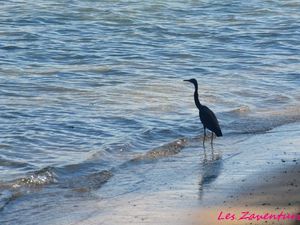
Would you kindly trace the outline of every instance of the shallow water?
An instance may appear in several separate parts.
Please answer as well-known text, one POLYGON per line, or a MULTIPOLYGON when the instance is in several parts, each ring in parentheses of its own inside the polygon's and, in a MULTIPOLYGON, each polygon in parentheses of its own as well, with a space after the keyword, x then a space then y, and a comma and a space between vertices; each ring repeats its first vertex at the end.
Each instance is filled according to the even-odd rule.
MULTIPOLYGON (((104 191, 104 195, 116 198, 126 192, 136 193, 148 188, 142 185, 147 173, 155 164, 157 160, 180 162, 180 152, 192 144, 198 147, 201 143, 202 128, 193 101, 193 87, 181 80, 194 77, 198 79, 200 100, 216 112, 225 138, 216 140, 216 144, 231 143, 236 135, 246 137, 271 130, 277 126, 299 121, 300 79, 299 3, 295 1, 252 1, 243 2, 173 1, 143 3, 132 1, 65 1, 55 2, 33 1, 5 1, 0 8, 0 103, 1 107, 0 124, 0 191, 1 223, 13 224, 17 216, 28 218, 28 224, 34 224, 35 213, 44 215, 47 208, 49 215, 40 223, 51 224, 57 203, 73 204, 95 198, 94 193, 104 191), (35 203, 44 205, 39 213, 34 210, 35 203), (123 177, 122 182, 116 182, 117 177, 123 177)), ((163 181, 152 185, 163 185, 163 181)))

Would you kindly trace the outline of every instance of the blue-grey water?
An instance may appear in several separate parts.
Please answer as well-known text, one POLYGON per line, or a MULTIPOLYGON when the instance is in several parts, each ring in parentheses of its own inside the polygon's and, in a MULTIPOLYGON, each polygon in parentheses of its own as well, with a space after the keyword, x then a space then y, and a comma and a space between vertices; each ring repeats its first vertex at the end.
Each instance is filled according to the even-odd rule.
POLYGON ((73 215, 68 206, 92 198, 115 198, 127 191, 154 189, 143 184, 143 178, 153 165, 153 161, 166 160, 166 166, 181 157, 177 154, 190 144, 201 146, 202 141, 196 141, 203 132, 193 100, 193 86, 181 80, 196 77, 199 83, 199 93, 201 102, 213 109, 219 119, 224 136, 214 142, 218 145, 236 135, 253 135, 271 130, 275 127, 300 120, 299 106, 300 96, 300 2, 295 0, 246 1, 80 1, 9 0, 1 2, 0 11, 0 215, 0 224, 54 224, 52 220, 60 213, 55 208, 61 204, 74 220, 86 214, 73 215))

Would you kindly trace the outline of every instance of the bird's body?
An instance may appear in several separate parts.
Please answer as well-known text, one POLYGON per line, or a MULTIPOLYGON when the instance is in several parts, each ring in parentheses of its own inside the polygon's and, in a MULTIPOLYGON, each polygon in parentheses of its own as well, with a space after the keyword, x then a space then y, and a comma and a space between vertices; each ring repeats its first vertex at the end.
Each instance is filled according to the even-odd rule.
POLYGON ((202 105, 200 109, 199 108, 199 113, 200 119, 204 127, 215 133, 217 137, 218 137, 222 136, 222 132, 219 125, 218 121, 214 113, 206 106, 202 105))
POLYGON ((198 93, 198 84, 196 79, 192 79, 188 80, 183 80, 186 81, 193 83, 195 87, 194 98, 195 104, 198 109, 199 109, 199 113, 200 121, 202 122, 204 130, 204 135, 203 144, 205 139, 206 133, 206 128, 213 132, 211 142, 213 141, 213 133, 215 133, 217 137, 218 137, 222 136, 222 132, 217 119, 215 115, 212 110, 211 110, 206 106, 201 104, 199 100, 198 93))

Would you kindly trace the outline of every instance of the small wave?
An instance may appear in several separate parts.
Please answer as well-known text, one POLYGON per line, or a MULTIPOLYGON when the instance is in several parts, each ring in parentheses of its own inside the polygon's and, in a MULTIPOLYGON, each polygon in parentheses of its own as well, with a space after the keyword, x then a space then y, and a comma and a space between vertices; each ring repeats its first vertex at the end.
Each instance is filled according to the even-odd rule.
POLYGON ((108 66, 88 65, 89 66, 82 64, 77 65, 78 64, 74 65, 62 66, 50 67, 44 67, 41 69, 35 68, 34 70, 30 69, 26 69, 27 72, 32 74, 45 75, 50 75, 60 73, 81 73, 92 72, 96 73, 103 72, 108 72, 112 70, 113 69, 108 66))
POLYGON ((49 85, 45 86, 45 85, 41 86, 36 86, 35 89, 37 91, 48 93, 83 93, 88 92, 82 89, 70 88, 69 88, 61 86, 49 85))
POLYGON ((8 204, 8 201, 9 203, 13 195, 11 191, 7 190, 3 190, 5 191, 0 192, 0 210, 2 210, 5 206, 6 205, 8 204))
MULTIPOLYGON (((0 157, 0 166, 11 167, 18 167, 22 168, 28 166, 28 164, 24 162, 16 161, 5 159, 4 159, 0 157)), ((1 145, 0 147, 1 149, 1 145)))
POLYGON ((36 187, 49 184, 54 183, 57 181, 57 176, 55 172, 53 167, 46 167, 29 175, 29 176, 22 178, 19 179, 14 182, 12 186, 13 188, 26 187, 36 187))
POLYGON ((1 49, 9 51, 23 49, 27 49, 22 47, 12 45, 8 45, 8 46, 1 47, 1 49))
POLYGON ((231 113, 238 114, 242 114, 249 113, 251 111, 249 106, 241 106, 238 108, 234 109, 228 112, 231 113))
POLYGON ((113 175, 112 171, 105 170, 86 175, 74 177, 67 179, 63 179, 63 177, 59 177, 56 172, 57 169, 53 167, 47 167, 40 170, 34 172, 23 178, 20 178, 13 181, 8 182, 0 183, 0 211, 8 204, 12 201, 20 197, 33 192, 38 191, 43 187, 53 184, 57 184, 61 188, 67 188, 73 191, 80 192, 87 192, 99 188, 110 179, 113 175))
POLYGON ((156 139, 162 136, 169 136, 169 137, 171 136, 178 135, 176 131, 173 129, 163 128, 165 129, 160 129, 155 127, 155 128, 148 129, 142 132, 142 134, 145 138, 150 139, 156 139))
POLYGON ((132 162, 148 160, 152 160, 157 159, 164 157, 166 157, 177 154, 185 147, 187 143, 187 139, 183 138, 179 139, 169 143, 157 148, 155 148, 147 152, 146 154, 140 155, 130 160, 132 162))
MULTIPOLYGON (((59 177, 56 171, 57 169, 53 167, 46 167, 29 175, 26 177, 18 179, 11 183, 10 182, 10 187, 15 190, 25 188, 38 188, 42 187, 46 185, 54 184, 58 184, 60 187, 74 189, 83 189, 90 190, 99 188, 104 183, 108 181, 113 174, 109 170, 105 170, 75 177, 74 176, 66 179, 63 177, 59 177)), ((72 172, 76 174, 76 170, 72 172)))
POLYGON ((18 178, 18 179, 6 182, 0 183, 0 190, 10 190, 14 192, 18 192, 22 190, 20 189, 28 190, 28 188, 36 188, 57 182, 57 176, 55 172, 53 167, 47 167, 40 170, 34 172, 22 178, 18 178))
POLYGON ((93 173, 86 176, 82 176, 75 178, 71 179, 65 183, 63 184, 65 188, 70 188, 74 191, 81 192, 87 192, 93 190, 98 189, 105 183, 113 176, 113 173, 112 172, 107 170, 103 170, 103 171, 93 173))
MULTIPOLYGON (((4 190, 0 192, 0 211, 4 209, 4 207, 12 201, 16 199, 21 196, 22 196, 22 193, 18 191, 4 190)), ((1 187, 1 183, 0 185, 1 187)))
MULTIPOLYGON (((300 111, 298 106, 289 107, 276 110, 269 110, 263 109, 259 111, 253 111, 250 116, 246 107, 245 111, 246 113, 240 113, 240 108, 232 110, 222 114, 225 116, 229 116, 233 119, 227 124, 223 126, 223 130, 231 131, 227 133, 236 134, 248 134, 263 133, 271 130, 279 126, 286 124, 295 122, 300 121, 300 111), (239 116, 238 119, 235 117, 239 116)), ((242 108, 242 112, 245 110, 242 108)))
POLYGON ((235 121, 233 122, 228 125, 228 130, 232 130, 234 131, 227 133, 230 134, 256 134, 265 133, 275 128, 276 127, 289 123, 296 122, 296 120, 276 120, 264 118, 260 118, 254 117, 252 118, 248 118, 241 121, 235 121))

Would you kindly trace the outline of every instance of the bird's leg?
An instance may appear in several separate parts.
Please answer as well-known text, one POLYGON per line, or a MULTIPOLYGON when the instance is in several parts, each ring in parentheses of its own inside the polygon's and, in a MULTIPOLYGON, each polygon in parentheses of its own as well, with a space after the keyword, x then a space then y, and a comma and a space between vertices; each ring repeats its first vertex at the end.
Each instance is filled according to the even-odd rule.
POLYGON ((205 141, 206 135, 206 127, 202 127, 204 128, 204 133, 203 142, 203 146, 205 141))
POLYGON ((213 141, 214 133, 212 131, 211 141, 211 145, 213 145, 213 141))
POLYGON ((204 153, 204 158, 203 162, 206 163, 207 161, 207 157, 205 145, 203 145, 204 153))
POLYGON ((212 152, 211 150, 212 156, 212 160, 215 160, 214 149, 213 145, 211 145, 211 148, 212 152))

